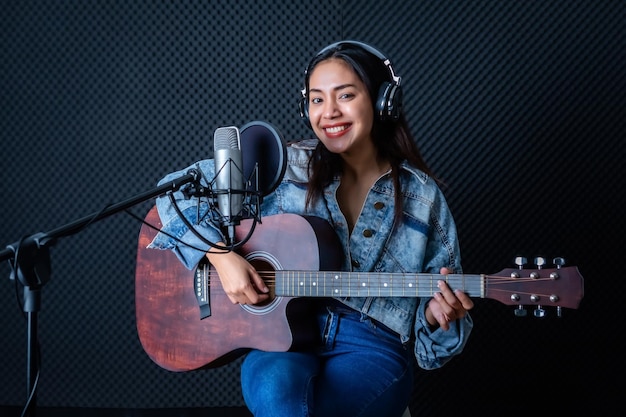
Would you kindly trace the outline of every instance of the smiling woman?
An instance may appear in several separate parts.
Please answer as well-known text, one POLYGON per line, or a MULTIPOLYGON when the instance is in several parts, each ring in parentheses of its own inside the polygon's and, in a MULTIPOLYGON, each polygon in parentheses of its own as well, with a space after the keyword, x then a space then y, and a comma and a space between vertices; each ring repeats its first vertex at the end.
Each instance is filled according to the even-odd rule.
MULTIPOLYGON (((332 252, 339 256, 338 269, 359 275, 371 272, 423 272, 448 275, 462 272, 456 226, 443 195, 421 155, 403 114, 400 85, 388 59, 370 46, 353 40, 329 45, 313 57, 305 73, 305 86, 299 110, 318 140, 293 143, 287 147, 287 168, 280 184, 260 205, 265 221, 255 233, 267 233, 262 244, 249 250, 254 239, 243 241, 226 237, 227 231, 214 218, 211 202, 188 199, 180 192, 158 198, 156 205, 163 229, 153 237, 147 248, 172 250, 182 265, 191 270, 207 259, 216 272, 210 275, 211 312, 222 311, 217 299, 248 308, 269 305, 275 278, 258 269, 249 254, 265 252, 270 248, 280 247, 279 268, 288 270, 292 260, 302 258, 301 251, 327 261, 329 257, 319 254, 329 247, 309 249, 305 232, 320 221, 327 225, 338 245, 332 252), (293 217, 305 219, 303 229, 285 225, 293 217)), ((335 292, 301 297, 296 304, 305 321, 306 344, 295 344, 288 349, 249 348, 241 365, 241 384, 245 403, 255 416, 326 416, 398 417, 407 416, 415 361, 423 369, 440 368, 463 350, 474 324, 467 312, 474 306, 468 295, 440 280, 431 296, 405 296, 335 292)), ((238 333, 250 328, 249 339, 271 333, 260 324, 252 325, 247 320, 238 333)), ((201 161, 197 166, 207 179, 215 176, 215 163, 201 161)), ((181 171, 165 175, 160 184, 180 177, 181 171)))

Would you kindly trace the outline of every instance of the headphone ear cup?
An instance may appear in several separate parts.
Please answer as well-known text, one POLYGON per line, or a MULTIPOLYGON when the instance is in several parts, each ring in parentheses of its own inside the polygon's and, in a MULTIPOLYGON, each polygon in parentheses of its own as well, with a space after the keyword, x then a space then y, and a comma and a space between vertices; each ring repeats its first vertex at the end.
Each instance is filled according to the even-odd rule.
POLYGON ((402 90, 398 84, 389 82, 386 82, 381 85, 375 108, 380 121, 397 121, 400 117, 402 106, 402 90))
POLYGON ((312 128, 311 124, 310 124, 308 108, 308 100, 306 96, 303 96, 299 101, 298 105, 299 109, 300 117, 307 127, 312 128))
POLYGON ((391 88, 388 102, 389 104, 388 109, 388 113, 390 120, 394 121, 398 121, 402 113, 403 101, 403 94, 401 86, 397 84, 393 83, 391 88))

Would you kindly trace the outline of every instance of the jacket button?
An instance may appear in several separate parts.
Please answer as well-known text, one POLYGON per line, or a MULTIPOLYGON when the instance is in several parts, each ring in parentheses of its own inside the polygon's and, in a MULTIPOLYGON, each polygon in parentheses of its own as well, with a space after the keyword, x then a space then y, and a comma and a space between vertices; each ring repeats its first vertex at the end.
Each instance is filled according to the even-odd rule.
POLYGON ((373 233, 372 230, 368 229, 365 229, 362 234, 365 237, 372 237, 373 233))
POLYGON ((384 203, 382 202, 376 202, 375 204, 374 202, 374 207, 376 210, 380 210, 384 208, 384 203))
POLYGON ((360 266, 360 262, 359 264, 358 260, 352 259, 351 262, 352 266, 356 268, 359 268, 360 266))

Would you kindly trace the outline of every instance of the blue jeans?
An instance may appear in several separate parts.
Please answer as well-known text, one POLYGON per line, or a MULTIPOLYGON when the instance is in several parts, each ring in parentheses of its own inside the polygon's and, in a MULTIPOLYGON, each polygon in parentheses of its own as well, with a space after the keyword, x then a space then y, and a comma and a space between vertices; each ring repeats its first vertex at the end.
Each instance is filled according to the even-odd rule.
POLYGON ((248 353, 242 364, 241 375, 243 396, 246 404, 255 417, 292 417, 305 416, 328 417, 336 416, 367 417, 401 416, 408 405, 413 381, 411 350, 403 346, 398 335, 384 326, 349 308, 332 305, 319 309, 316 314, 322 345, 308 351, 270 352, 255 350, 248 353))

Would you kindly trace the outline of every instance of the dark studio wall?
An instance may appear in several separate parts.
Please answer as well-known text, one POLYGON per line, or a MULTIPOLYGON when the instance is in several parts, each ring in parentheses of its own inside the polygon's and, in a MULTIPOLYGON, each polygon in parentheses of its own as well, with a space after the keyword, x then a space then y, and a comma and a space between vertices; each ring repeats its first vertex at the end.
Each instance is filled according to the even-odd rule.
MULTIPOLYGON (((621 1, 323 1, 307 3, 256 1, 158 2, 0 1, 0 107, 2 219, 0 223, 0 249, 34 233, 49 231, 153 188, 160 176, 210 156, 214 128, 260 120, 274 124, 288 141, 312 136, 298 117, 296 105, 305 66, 314 51, 343 37, 364 40, 385 51, 402 77, 407 114, 427 160, 445 183, 444 191, 455 215, 461 239, 465 272, 491 274, 514 265, 515 256, 563 257, 584 275, 584 296, 578 309, 566 309, 560 319, 550 307, 544 319, 514 317, 513 307, 488 299, 476 299, 474 334, 464 354, 439 371, 416 371, 416 387, 411 406, 414 415, 447 416, 458 413, 559 415, 573 410, 584 414, 618 402, 617 392, 609 382, 623 365, 618 306, 624 287, 621 248, 624 242, 623 213, 626 101, 626 3, 621 1)), ((162 370, 144 352, 137 335, 134 299, 135 260, 140 222, 120 212, 59 240, 50 248, 52 276, 43 288, 38 330, 42 360, 37 402, 42 406, 145 408, 242 406, 237 361, 216 369, 179 373, 162 370)), ((27 325, 18 301, 21 285, 10 278, 9 262, 0 265, 0 329, 0 405, 22 405, 26 399, 27 325)), ((132 213, 143 218, 153 201, 133 206, 132 213)))

